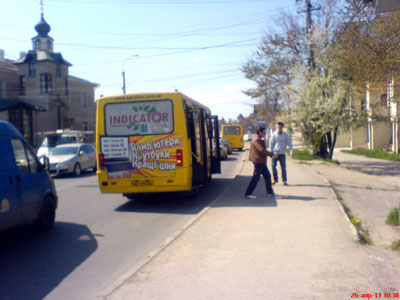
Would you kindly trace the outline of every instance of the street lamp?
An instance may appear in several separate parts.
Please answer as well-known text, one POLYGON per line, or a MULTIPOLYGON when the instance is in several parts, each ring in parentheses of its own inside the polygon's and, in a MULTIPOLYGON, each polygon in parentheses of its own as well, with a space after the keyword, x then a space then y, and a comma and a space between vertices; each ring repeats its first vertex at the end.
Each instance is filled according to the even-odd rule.
POLYGON ((122 71, 123 87, 122 85, 123 94, 126 94, 126 88, 125 75, 124 66, 127 61, 131 58, 134 57, 138 57, 138 54, 134 54, 129 56, 123 61, 122 67, 122 71))

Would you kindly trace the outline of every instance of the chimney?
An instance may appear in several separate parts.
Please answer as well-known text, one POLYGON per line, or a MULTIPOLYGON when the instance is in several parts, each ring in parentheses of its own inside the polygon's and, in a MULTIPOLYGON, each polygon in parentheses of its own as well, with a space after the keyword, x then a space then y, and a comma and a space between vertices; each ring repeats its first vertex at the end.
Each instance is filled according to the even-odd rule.
POLYGON ((0 50, 0 61, 5 61, 5 50, 1 49, 0 50))

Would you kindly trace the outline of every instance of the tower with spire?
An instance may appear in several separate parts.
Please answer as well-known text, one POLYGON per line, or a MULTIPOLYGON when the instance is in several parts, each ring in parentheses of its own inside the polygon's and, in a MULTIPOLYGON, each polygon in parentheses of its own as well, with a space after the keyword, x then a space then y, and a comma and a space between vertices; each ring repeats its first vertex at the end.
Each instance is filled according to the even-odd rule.
POLYGON ((98 85, 89 81, 69 75, 69 68, 71 64, 63 58, 62 54, 54 52, 54 39, 49 36, 51 28, 44 18, 43 5, 43 0, 40 0, 40 20, 34 27, 37 34, 32 38, 32 49, 25 53, 21 53, 20 58, 14 62, 18 69, 19 91, 17 100, 23 104, 23 110, 11 114, 15 117, 15 123, 20 123, 21 132, 25 130, 32 136, 31 142, 35 147, 39 141, 37 132, 53 131, 57 129, 94 130, 95 126, 95 111, 94 90, 98 85))
POLYGON ((22 53, 21 58, 14 63, 18 66, 18 72, 20 83, 20 98, 44 111, 49 113, 45 120, 39 119, 37 127, 47 130, 58 129, 52 127, 63 127, 63 122, 61 113, 61 106, 68 102, 69 86, 68 82, 69 74, 68 68, 72 65, 63 58, 61 53, 54 53, 54 39, 48 35, 52 27, 45 21, 43 9, 43 0, 40 1, 41 8, 40 21, 33 27, 38 34, 32 38, 32 49, 26 53, 22 53))
POLYGON ((36 24, 35 29, 37 31, 38 35, 33 38, 32 39, 32 49, 37 51, 40 50, 44 51, 53 52, 53 44, 54 40, 48 35, 51 29, 50 25, 45 21, 42 11, 40 21, 36 24))

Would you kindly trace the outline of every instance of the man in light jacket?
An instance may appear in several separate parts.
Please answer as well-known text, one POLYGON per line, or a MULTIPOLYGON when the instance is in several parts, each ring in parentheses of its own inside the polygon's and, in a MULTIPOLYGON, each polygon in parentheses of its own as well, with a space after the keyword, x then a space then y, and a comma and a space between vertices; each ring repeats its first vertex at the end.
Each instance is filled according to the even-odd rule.
POLYGON ((264 177, 266 186, 267 196, 274 196, 274 192, 272 188, 271 180, 271 176, 267 167, 266 160, 267 162, 267 156, 273 156, 273 153, 266 150, 266 146, 264 141, 266 133, 266 128, 260 127, 257 131, 257 136, 252 140, 250 148, 249 160, 253 162, 254 166, 254 172, 251 180, 246 190, 245 196, 249 199, 253 199, 257 198, 252 193, 256 187, 261 175, 264 177))
POLYGON ((277 162, 279 161, 281 168, 281 172, 283 184, 287 185, 286 157, 286 148, 289 147, 291 157, 293 157, 293 146, 291 137, 287 133, 283 131, 284 123, 278 122, 276 126, 276 130, 273 134, 270 140, 270 148, 273 153, 276 154, 272 159, 272 165, 273 179, 272 184, 276 184, 278 181, 277 162))

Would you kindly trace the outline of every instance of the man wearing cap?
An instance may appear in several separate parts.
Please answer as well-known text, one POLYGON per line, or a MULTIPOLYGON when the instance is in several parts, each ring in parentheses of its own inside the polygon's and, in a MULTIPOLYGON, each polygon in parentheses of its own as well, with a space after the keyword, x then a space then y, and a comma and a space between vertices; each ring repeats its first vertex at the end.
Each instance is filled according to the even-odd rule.
POLYGON ((257 197, 252 194, 256 187, 258 182, 261 175, 264 177, 266 186, 267 196, 274 196, 274 192, 272 188, 271 180, 271 176, 266 164, 267 156, 273 156, 274 154, 266 150, 266 146, 264 141, 266 133, 266 128, 260 127, 257 131, 257 136, 251 141, 249 160, 253 162, 254 166, 254 172, 250 182, 246 190, 245 196, 249 199, 254 199, 257 197))

